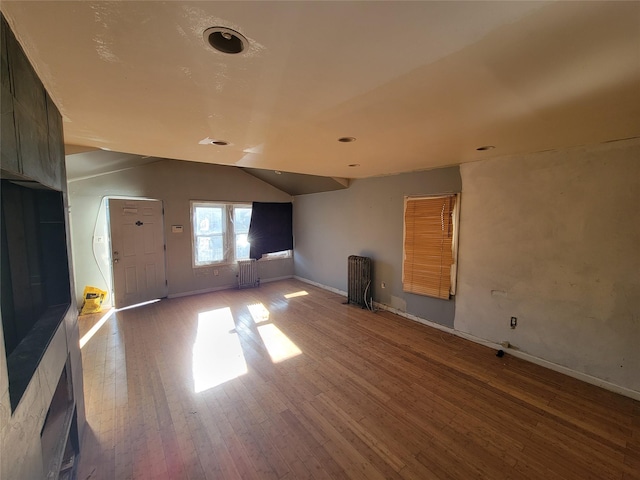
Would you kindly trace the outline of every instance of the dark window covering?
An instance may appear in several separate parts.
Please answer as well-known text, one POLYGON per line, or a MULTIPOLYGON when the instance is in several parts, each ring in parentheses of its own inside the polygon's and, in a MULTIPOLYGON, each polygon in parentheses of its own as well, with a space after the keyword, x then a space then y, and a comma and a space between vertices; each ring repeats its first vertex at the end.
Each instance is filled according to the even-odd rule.
POLYGON ((251 220, 248 235, 248 240, 250 244, 250 258, 255 259, 260 259, 264 254, 293 249, 292 218, 292 203, 253 202, 251 220))

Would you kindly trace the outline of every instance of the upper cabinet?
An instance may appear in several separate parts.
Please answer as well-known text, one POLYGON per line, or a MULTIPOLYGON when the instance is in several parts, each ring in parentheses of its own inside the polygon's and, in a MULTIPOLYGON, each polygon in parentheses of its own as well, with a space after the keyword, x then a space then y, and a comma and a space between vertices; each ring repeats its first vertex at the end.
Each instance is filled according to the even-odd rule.
POLYGON ((3 177, 15 175, 32 180, 59 191, 66 190, 64 170, 63 136, 61 116, 6 22, 3 16, 1 22, 1 104, 1 129, 0 158, 3 177))

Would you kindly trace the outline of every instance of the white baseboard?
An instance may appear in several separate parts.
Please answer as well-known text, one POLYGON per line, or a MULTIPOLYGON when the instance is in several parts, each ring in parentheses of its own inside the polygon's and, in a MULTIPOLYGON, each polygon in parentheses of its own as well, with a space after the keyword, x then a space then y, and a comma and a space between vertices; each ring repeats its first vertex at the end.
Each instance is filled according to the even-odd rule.
POLYGON ((552 370, 605 389, 636 400, 640 401, 640 392, 614 384, 596 377, 559 365, 521 351, 508 348, 500 347, 511 355, 552 370))
POLYGON ((286 275, 288 276, 283 276, 270 278, 264 279, 260 279, 260 283, 268 283, 283 280, 294 278, 294 276, 292 275, 286 275))
MULTIPOLYGON (((208 293, 225 290, 235 289, 239 288, 237 284, 229 284, 231 285, 226 285, 214 287, 193 291, 174 293, 168 295, 167 298, 177 298, 208 293)), ((294 278, 292 274, 287 276, 276 277, 264 279, 260 279, 260 283, 268 283, 276 281, 294 278)))
MULTIPOLYGON (((601 379, 546 360, 524 352, 503 346, 501 344, 480 338, 462 331, 456 330, 414 315, 406 313, 384 304, 373 302, 375 308, 387 311, 429 327, 437 329, 496 350, 502 350, 513 356, 530 362, 588 383, 636 400, 640 401, 640 392, 608 382, 601 379)), ((294 278, 303 282, 307 283, 343 296, 348 296, 347 292, 309 280, 295 275, 294 278)))
POLYGON ((294 276, 295 279, 318 287, 326 290, 330 291, 339 295, 346 296, 348 295, 347 292, 338 289, 325 285, 321 284, 305 278, 304 277, 294 276))
POLYGON ((175 293, 169 294, 166 298, 177 298, 208 293, 219 291, 232 289, 237 288, 237 284, 232 284, 230 285, 226 285, 204 289, 192 291, 175 293))

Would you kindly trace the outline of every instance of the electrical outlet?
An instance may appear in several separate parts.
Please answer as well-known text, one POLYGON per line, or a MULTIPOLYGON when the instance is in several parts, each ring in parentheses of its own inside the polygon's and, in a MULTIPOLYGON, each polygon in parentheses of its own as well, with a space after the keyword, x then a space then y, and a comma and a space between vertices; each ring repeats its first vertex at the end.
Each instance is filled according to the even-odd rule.
POLYGON ((381 282, 381 288, 384 289, 386 288, 386 284, 385 282, 381 282))
POLYGON ((511 317, 510 323, 510 327, 513 329, 515 329, 517 325, 517 317, 511 317))

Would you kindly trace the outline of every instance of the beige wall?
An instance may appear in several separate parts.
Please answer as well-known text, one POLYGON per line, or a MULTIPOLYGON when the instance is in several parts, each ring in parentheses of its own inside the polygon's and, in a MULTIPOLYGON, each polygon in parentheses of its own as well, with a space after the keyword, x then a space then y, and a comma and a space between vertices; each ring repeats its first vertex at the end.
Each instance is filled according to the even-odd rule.
MULTIPOLYGON (((127 170, 69 183, 69 191, 76 294, 81 305, 83 288, 89 284, 110 291, 110 266, 108 258, 108 243, 98 243, 94 235, 108 239, 106 212, 101 206, 105 197, 116 196, 162 199, 165 210, 164 222, 167 251, 166 255, 168 288, 170 296, 230 287, 237 284, 235 265, 215 267, 219 272, 218 276, 213 275, 213 268, 193 269, 192 262, 190 200, 202 200, 240 202, 264 201, 287 202, 293 200, 290 196, 266 183, 233 167, 169 160, 160 161, 127 170), (183 234, 171 233, 171 225, 184 225, 183 234)), ((259 262, 259 273, 261 280, 291 276, 293 272, 293 259, 259 262)))
POLYGON ((589 147, 478 162, 461 166, 463 192, 460 224, 458 285, 454 328, 494 342, 508 341, 521 351, 631 390, 640 391, 640 177, 640 140, 631 140, 589 147), (518 326, 513 331, 509 326, 510 316, 518 317, 518 326))

